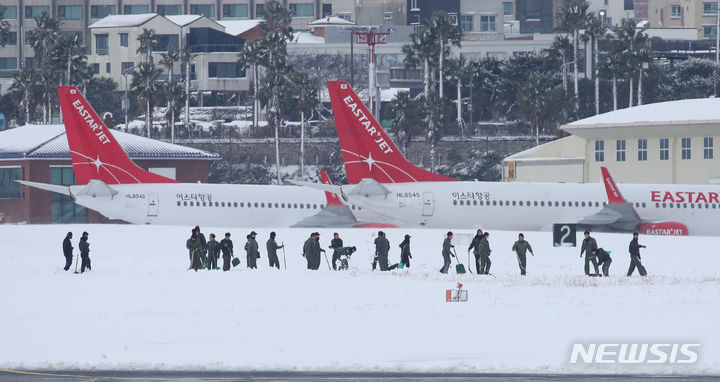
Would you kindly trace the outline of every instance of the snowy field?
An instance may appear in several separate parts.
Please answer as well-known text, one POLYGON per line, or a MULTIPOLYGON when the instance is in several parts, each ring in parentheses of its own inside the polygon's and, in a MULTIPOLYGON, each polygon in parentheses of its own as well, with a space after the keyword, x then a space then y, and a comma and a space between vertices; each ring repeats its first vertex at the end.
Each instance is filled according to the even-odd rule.
MULTIPOLYGON (((520 277, 515 255, 510 251, 516 232, 491 232, 493 277, 472 275, 440 274, 443 232, 439 230, 413 230, 411 268, 384 273, 370 271, 374 230, 339 230, 346 244, 360 247, 348 272, 329 272, 324 257, 319 271, 307 271, 299 250, 311 230, 278 229, 278 242, 286 243, 287 270, 268 269, 265 248, 269 230, 257 230, 261 252, 260 269, 246 270, 242 248, 248 230, 231 230, 242 265, 229 271, 187 271, 188 257, 184 245, 192 227, 109 225, 1 225, 0 312, 0 368, 63 369, 135 369, 393 371, 720 374, 720 273, 720 237, 641 237, 640 242, 648 246, 642 256, 650 277, 627 277, 629 235, 595 234, 600 246, 614 252, 610 278, 586 278, 578 248, 553 248, 551 233, 524 232, 537 254, 528 258, 528 277, 520 277), (696 364, 569 364, 573 343, 700 343, 696 364), (92 271, 79 275, 63 271, 62 240, 68 230, 74 231, 74 247, 84 229, 90 233, 92 271), (460 280, 469 292, 468 303, 445 303, 445 292, 460 280)), ((467 244, 474 232, 455 232, 459 258, 467 264, 467 244)), ((406 231, 387 230, 391 246, 391 263, 399 261, 398 245, 406 231)), ((328 247, 332 230, 320 230, 323 249, 328 247)), ((202 227, 206 236, 213 231, 219 237, 229 229, 202 227)))

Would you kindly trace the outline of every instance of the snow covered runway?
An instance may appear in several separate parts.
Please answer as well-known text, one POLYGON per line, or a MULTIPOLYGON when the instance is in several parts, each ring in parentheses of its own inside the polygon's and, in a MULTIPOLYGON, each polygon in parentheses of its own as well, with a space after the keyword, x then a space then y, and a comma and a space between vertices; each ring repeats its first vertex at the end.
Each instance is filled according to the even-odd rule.
MULTIPOLYGON (((0 367, 36 369, 124 369, 377 371, 581 373, 720 374, 720 336, 716 328, 720 313, 719 237, 641 237, 643 261, 651 276, 627 278, 629 234, 594 234, 600 246, 612 251, 611 278, 588 278, 582 275, 583 260, 579 258, 579 248, 553 248, 550 232, 524 232, 537 254, 528 258, 528 277, 521 277, 511 248, 517 232, 491 232, 492 276, 440 274, 442 230, 386 230, 391 244, 391 263, 399 260, 399 244, 405 232, 413 235, 411 269, 382 273, 370 271, 374 230, 338 230, 347 245, 357 245, 360 251, 351 259, 349 272, 330 272, 323 258, 319 272, 306 271, 300 249, 310 230, 278 229, 278 242, 286 243, 287 270, 268 269, 264 243, 270 231, 257 229, 262 258, 258 270, 245 270, 243 247, 246 231, 232 230, 236 253, 244 263, 230 271, 187 271, 188 257, 184 245, 192 227, 109 225, 60 226, 0 225, 0 239, 3 243, 1 276, 0 367), (696 364, 569 364, 573 343, 608 343, 700 343, 696 364), (63 271, 61 243, 68 229, 75 233, 74 247, 83 229, 90 233, 92 271, 79 275, 63 271), (444 303, 444 290, 452 288, 460 280, 469 292, 469 303, 444 303)), ((456 245, 461 261, 467 263, 465 247, 474 232, 456 232, 456 245)), ((321 246, 327 249, 333 231, 321 230, 321 246)), ((213 231, 219 238, 229 229, 202 227, 206 236, 213 231)))

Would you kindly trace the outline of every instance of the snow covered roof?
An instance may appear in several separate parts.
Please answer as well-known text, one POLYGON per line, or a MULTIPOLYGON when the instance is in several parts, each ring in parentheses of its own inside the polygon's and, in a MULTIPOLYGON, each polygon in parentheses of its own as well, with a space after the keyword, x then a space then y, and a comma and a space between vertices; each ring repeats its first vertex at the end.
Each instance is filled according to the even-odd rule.
POLYGON ((308 25, 317 26, 339 26, 352 25, 356 25, 356 23, 352 21, 346 20, 342 18, 334 16, 328 16, 308 23, 308 25))
MULTIPOLYGON (((0 159, 70 159, 70 155, 68 143, 65 133, 64 125, 27 125, 0 132, 0 159)), ((130 158, 135 159, 217 159, 222 158, 219 154, 207 151, 160 141, 111 129, 113 135, 127 153, 130 158)))
POLYGON ((250 30, 254 28, 260 24, 264 20, 218 20, 218 23, 225 27, 225 32, 232 35, 237 36, 250 30))
POLYGON ((126 27, 130 27, 139 26, 144 24, 153 18, 159 16, 157 13, 148 13, 144 14, 120 15, 113 15, 107 16, 92 24, 87 28, 103 28, 126 27))
POLYGON ((203 17, 205 17, 201 15, 169 15, 164 17, 166 18, 175 24, 179 26, 184 26, 193 22, 203 17))
POLYGON ((296 44, 325 44, 325 38, 323 37, 316 36, 309 32, 305 32, 299 31, 301 32, 295 32, 291 43, 296 44))
POLYGON ((701 99, 690 99, 664 102, 642 105, 605 113, 570 123, 562 127, 566 131, 576 131, 582 129, 588 129, 608 127, 624 127, 641 126, 664 125, 716 124, 720 122, 720 98, 705 98, 701 99))

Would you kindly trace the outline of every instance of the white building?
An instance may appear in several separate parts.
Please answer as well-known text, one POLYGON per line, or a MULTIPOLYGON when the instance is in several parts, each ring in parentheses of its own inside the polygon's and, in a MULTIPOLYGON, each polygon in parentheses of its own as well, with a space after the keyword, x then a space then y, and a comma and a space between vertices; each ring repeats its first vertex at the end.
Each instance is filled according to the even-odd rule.
POLYGON ((695 184, 720 183, 720 159, 715 152, 715 143, 720 142, 720 98, 710 98, 673 101, 638 106, 606 113, 574 122, 561 127, 570 136, 506 157, 503 162, 503 181, 597 182, 601 180, 600 167, 606 166, 616 181, 623 183, 695 184))

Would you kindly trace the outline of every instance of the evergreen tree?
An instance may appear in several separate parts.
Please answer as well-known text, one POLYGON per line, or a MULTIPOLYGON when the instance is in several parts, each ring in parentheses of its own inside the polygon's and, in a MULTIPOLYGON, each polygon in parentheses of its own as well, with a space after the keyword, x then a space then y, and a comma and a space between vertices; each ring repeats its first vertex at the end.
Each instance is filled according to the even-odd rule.
POLYGON ((444 80, 445 78, 444 63, 446 55, 450 53, 450 44, 459 47, 462 36, 460 28, 451 21, 449 15, 443 11, 432 13, 429 25, 429 32, 434 43, 438 45, 437 53, 439 51, 438 60, 439 86, 439 97, 444 98, 444 80))
POLYGON ((412 137, 420 133, 420 127, 422 123, 422 114, 420 102, 416 101, 410 97, 409 92, 398 92, 390 103, 389 109, 394 116, 390 129, 395 135, 400 144, 403 155, 407 157, 407 149, 410 143, 412 137))
POLYGON ((139 64, 134 71, 131 86, 138 95, 146 104, 146 114, 145 122, 147 130, 147 136, 150 137, 152 125, 152 116, 154 101, 161 89, 161 86, 158 81, 162 72, 161 69, 157 68, 154 63, 147 61, 139 64))

